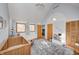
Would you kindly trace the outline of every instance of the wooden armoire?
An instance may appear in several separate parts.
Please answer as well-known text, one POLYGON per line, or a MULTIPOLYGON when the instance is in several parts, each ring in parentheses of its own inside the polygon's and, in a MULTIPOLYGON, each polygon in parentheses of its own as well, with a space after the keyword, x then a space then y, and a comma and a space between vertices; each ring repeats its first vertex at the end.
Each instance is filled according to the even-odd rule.
POLYGON ((69 21, 71 22, 66 22, 66 41, 67 47, 71 48, 75 51, 79 53, 79 45, 78 47, 79 41, 79 21, 69 21), (77 45, 76 46, 76 44, 77 44, 77 45))

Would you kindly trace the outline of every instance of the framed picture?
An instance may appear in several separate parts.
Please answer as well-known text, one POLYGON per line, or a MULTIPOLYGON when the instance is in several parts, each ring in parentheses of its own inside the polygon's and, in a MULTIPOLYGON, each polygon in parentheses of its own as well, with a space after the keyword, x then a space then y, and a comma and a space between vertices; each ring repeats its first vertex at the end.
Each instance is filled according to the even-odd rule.
POLYGON ((26 31, 26 24, 24 23, 16 23, 16 32, 22 33, 26 31))
POLYGON ((3 21, 0 21, 0 29, 4 28, 3 27, 3 21))
POLYGON ((35 31, 35 24, 30 24, 30 31, 33 32, 35 31))

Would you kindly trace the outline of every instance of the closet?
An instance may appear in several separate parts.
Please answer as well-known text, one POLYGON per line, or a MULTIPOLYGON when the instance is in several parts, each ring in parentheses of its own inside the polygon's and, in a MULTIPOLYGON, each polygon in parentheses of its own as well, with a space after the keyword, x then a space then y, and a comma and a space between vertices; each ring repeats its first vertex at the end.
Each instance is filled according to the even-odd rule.
POLYGON ((69 21, 71 22, 66 22, 66 41, 67 47, 71 48, 75 51, 79 53, 79 21, 69 21))

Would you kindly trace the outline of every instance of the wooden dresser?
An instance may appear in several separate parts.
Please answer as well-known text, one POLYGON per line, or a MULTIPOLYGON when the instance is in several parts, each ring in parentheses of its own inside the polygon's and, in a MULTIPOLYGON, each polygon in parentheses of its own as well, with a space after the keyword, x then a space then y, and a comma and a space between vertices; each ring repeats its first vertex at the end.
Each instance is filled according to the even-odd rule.
POLYGON ((30 42, 29 42, 22 37, 20 36, 16 36, 12 37, 9 37, 0 51, 0 54, 5 55, 30 55, 31 53, 31 46, 30 42))

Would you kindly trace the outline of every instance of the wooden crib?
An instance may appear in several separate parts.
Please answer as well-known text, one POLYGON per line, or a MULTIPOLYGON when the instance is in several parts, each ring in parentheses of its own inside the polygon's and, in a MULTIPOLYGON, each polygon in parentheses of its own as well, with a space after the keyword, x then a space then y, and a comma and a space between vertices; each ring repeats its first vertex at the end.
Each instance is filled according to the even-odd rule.
POLYGON ((0 51, 0 54, 3 55, 30 55, 31 53, 31 43, 23 38, 22 36, 17 36, 13 37, 9 37, 0 51))

